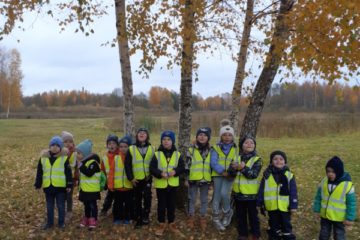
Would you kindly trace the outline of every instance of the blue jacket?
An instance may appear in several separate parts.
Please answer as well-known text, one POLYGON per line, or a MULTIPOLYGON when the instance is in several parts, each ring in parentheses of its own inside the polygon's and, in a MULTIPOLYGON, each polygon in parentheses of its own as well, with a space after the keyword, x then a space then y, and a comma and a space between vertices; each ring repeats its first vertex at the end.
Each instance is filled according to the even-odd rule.
MULTIPOLYGON (((297 187, 296 183, 295 176, 293 176, 289 183, 289 208, 290 210, 299 208, 298 207, 298 202, 297 187)), ((265 181, 265 177, 263 177, 261 181, 261 182, 258 194, 258 201, 257 205, 260 206, 264 206, 264 193, 265 181)), ((265 172, 264 173, 265 175, 265 172)))
MULTIPOLYGON (((352 188, 346 195, 346 220, 350 221, 354 221, 356 219, 357 207, 357 201, 355 191, 353 186, 352 188)), ((321 205, 321 190, 322 186, 319 184, 315 198, 313 204, 313 211, 317 213, 320 213, 321 205)), ((346 171, 343 176, 337 181, 332 184, 337 185, 344 181, 351 181, 351 177, 346 171)))
MULTIPOLYGON (((219 165, 218 161, 219 157, 217 152, 213 149, 211 149, 210 156, 210 165, 212 169, 212 170, 221 175, 225 170, 223 166, 219 165)), ((225 144, 220 142, 216 144, 220 147, 225 155, 226 155, 229 153, 232 146, 236 146, 234 142, 229 144, 225 144)))

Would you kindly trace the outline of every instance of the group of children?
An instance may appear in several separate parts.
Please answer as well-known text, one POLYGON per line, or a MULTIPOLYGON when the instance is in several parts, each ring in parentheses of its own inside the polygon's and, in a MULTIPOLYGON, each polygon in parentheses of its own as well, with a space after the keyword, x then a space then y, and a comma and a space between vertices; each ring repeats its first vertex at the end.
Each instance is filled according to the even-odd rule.
MULTIPOLYGON (((186 223, 189 230, 195 230, 197 223, 203 233, 207 228, 207 216, 209 187, 213 185, 212 208, 212 221, 217 230, 225 232, 230 223, 235 209, 237 220, 238 240, 260 239, 260 225, 258 215, 258 209, 263 214, 268 213, 269 219, 268 235, 270 240, 285 239, 295 239, 292 229, 291 214, 295 212, 298 206, 297 189, 294 175, 288 167, 286 154, 281 151, 275 151, 270 154, 270 162, 261 177, 262 159, 257 155, 255 139, 248 136, 241 139, 238 147, 234 141, 234 130, 228 123, 220 128, 220 141, 214 146, 210 146, 211 129, 207 127, 198 128, 194 142, 188 149, 186 156, 182 156, 175 146, 175 132, 165 130, 161 135, 160 145, 156 150, 150 143, 150 136, 147 129, 141 127, 136 133, 134 145, 129 135, 120 139, 115 135, 109 135, 106 140, 107 152, 102 159, 92 152, 92 142, 86 139, 75 147, 72 134, 63 131, 61 137, 55 136, 50 141, 48 150, 42 152, 38 165, 35 187, 44 189, 47 209, 47 222, 43 229, 53 228, 55 199, 59 214, 58 223, 60 228, 65 228, 65 201, 67 205, 67 216, 71 216, 72 206, 72 192, 75 185, 79 185, 79 200, 84 203, 85 214, 80 223, 81 227, 95 228, 97 224, 97 204, 103 186, 108 189, 101 214, 106 214, 112 204, 113 224, 129 224, 133 219, 135 230, 150 223, 150 213, 152 197, 151 190, 153 185, 156 190, 157 200, 157 215, 158 225, 155 230, 156 236, 162 236, 167 229, 179 237, 184 236, 177 228, 175 222, 175 211, 176 191, 180 184, 180 175, 185 174, 185 184, 188 188, 188 218, 186 223), (200 218, 196 218, 195 207, 198 196, 200 191, 200 218)), ((314 211, 320 213, 321 227, 319 240, 329 239, 333 228, 334 239, 345 239, 345 226, 352 224, 356 217, 356 197, 350 175, 344 171, 343 162, 337 157, 332 157, 326 165, 326 176, 320 183, 314 203, 314 211)))

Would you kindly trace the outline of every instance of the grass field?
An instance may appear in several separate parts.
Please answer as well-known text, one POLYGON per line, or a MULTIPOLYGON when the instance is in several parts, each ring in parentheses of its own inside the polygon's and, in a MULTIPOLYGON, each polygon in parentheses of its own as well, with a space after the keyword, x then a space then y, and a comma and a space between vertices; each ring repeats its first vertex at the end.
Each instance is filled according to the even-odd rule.
MULTIPOLYGON (((45 206, 43 193, 35 191, 33 187, 39 153, 43 149, 47 147, 50 138, 64 130, 74 133, 77 143, 86 138, 90 138, 94 143, 94 151, 102 155, 105 151, 105 139, 110 130, 106 124, 109 119, 63 119, 39 120, 30 119, 26 120, 0 120, 0 175, 2 179, 0 183, 0 239, 101 239, 155 239, 153 232, 156 220, 156 211, 154 207, 152 218, 153 225, 146 229, 134 232, 130 229, 114 228, 111 223, 111 217, 100 219, 100 225, 98 229, 92 232, 76 228, 83 212, 82 206, 75 195, 75 216, 64 232, 57 229, 49 232, 43 232, 39 229, 44 221, 45 206)), ((319 229, 319 219, 311 210, 311 204, 318 183, 325 174, 324 167, 327 160, 334 155, 340 156, 345 162, 346 170, 350 172, 357 189, 360 182, 360 132, 355 130, 351 132, 334 134, 318 137, 294 138, 285 137, 281 138, 258 138, 257 147, 259 154, 263 157, 264 165, 268 164, 270 151, 278 149, 282 149, 287 153, 290 166, 296 176, 299 192, 299 198, 300 204, 298 213, 293 218, 293 225, 298 238, 303 240, 316 239, 319 229)), ((236 239, 236 228, 232 226, 225 235, 221 235, 209 227, 209 231, 205 236, 187 231, 185 225, 185 217, 183 213, 177 213, 177 220, 189 239, 219 239, 223 238, 230 239, 236 239)), ((348 239, 360 239, 360 225, 357 221, 352 230, 347 232, 348 239)), ((151 142, 157 147, 159 140, 159 133, 151 133, 151 142)), ((265 236, 266 219, 261 215, 263 236, 265 236)), ((170 235, 164 239, 179 239, 170 235)), ((214 143, 219 139, 213 135, 212 142, 214 143)), ((358 204, 360 197, 358 192, 358 204)))

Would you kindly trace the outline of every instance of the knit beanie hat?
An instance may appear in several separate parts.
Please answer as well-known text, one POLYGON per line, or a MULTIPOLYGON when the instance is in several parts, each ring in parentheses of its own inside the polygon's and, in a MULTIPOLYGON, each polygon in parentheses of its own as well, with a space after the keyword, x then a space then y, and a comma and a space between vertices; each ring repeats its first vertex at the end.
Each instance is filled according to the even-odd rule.
POLYGON ((197 138, 200 133, 204 133, 208 138, 208 141, 210 141, 211 135, 211 128, 207 127, 202 127, 198 129, 196 133, 196 136, 197 138))
POLYGON ((220 131, 220 138, 223 134, 228 133, 232 134, 233 137, 235 137, 234 129, 232 128, 230 124, 231 124, 230 120, 226 119, 223 119, 220 123, 221 126, 220 131))
POLYGON ((256 148, 256 140, 252 137, 249 135, 244 136, 240 141, 239 144, 240 144, 239 147, 242 151, 242 147, 244 143, 247 139, 250 139, 254 142, 255 146, 254 151, 256 148))
POLYGON ((85 158, 89 156, 92 152, 92 148, 93 144, 91 140, 87 139, 77 145, 76 148, 79 152, 81 152, 84 157, 85 158))
POLYGON ((329 167, 329 168, 333 169, 336 175, 336 180, 342 177, 344 173, 344 166, 343 162, 339 157, 335 156, 334 156, 327 162, 326 167, 325 169, 329 167))
POLYGON ((111 141, 115 142, 117 145, 119 140, 118 136, 117 136, 113 134, 110 134, 107 136, 106 143, 107 144, 111 141))
POLYGON ((55 136, 53 137, 52 137, 49 143, 49 147, 54 146, 52 145, 56 145, 61 149, 62 149, 64 145, 63 144, 62 138, 59 136, 55 136))
POLYGON ((161 141, 160 139, 161 143, 164 137, 168 137, 172 140, 172 144, 175 145, 175 133, 172 131, 169 130, 162 132, 161 137, 161 141))
POLYGON ((276 156, 274 155, 279 155, 283 157, 285 161, 285 164, 287 164, 287 157, 285 153, 285 152, 278 150, 274 151, 270 154, 270 163, 271 165, 273 158, 276 156))
POLYGON ((74 139, 73 135, 69 132, 65 131, 64 130, 61 134, 62 141, 65 142, 67 140, 75 141, 74 140, 74 139))
POLYGON ((119 139, 118 144, 120 145, 122 143, 126 143, 124 144, 130 145, 132 144, 132 140, 131 136, 127 135, 126 134, 123 138, 119 139))

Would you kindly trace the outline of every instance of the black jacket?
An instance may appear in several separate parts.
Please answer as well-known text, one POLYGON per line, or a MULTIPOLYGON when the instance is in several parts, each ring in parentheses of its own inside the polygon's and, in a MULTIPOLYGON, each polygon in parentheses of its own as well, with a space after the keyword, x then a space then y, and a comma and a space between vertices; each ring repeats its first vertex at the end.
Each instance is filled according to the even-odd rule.
MULTIPOLYGON (((156 156, 154 155, 150 163, 150 173, 155 177, 160 179, 161 178, 162 178, 161 174, 162 172, 158 167, 158 160, 156 156)), ((175 172, 175 176, 178 176, 184 173, 185 169, 185 163, 181 154, 180 156, 177 167, 173 169, 175 172)), ((161 144, 157 151, 162 151, 164 154, 166 158, 171 158, 172 155, 175 150, 176 152, 176 148, 177 147, 173 146, 172 147, 170 150, 164 149, 162 145, 161 144)))
MULTIPOLYGON (((100 157, 96 154, 91 154, 83 160, 82 159, 82 163, 79 169, 80 173, 80 174, 84 174, 85 176, 90 177, 97 173, 101 171, 100 168, 100 157), (87 168, 85 165, 86 163, 91 160, 95 160, 96 162, 91 163, 87 168)), ((80 189, 79 196, 79 200, 82 201, 96 200, 100 199, 100 192, 85 192, 80 189)), ((78 183, 81 184, 81 182, 78 183)))
MULTIPOLYGON (((43 150, 41 153, 41 156, 38 161, 36 177, 34 185, 36 189, 40 189, 42 187, 43 171, 43 167, 41 162, 41 158, 45 157, 50 159, 50 164, 53 165, 56 160, 59 156, 63 156, 67 160, 67 149, 63 148, 60 153, 55 155, 49 152, 51 151, 47 150, 43 150)), ((66 189, 67 188, 72 188, 73 183, 72 180, 72 173, 70 165, 68 160, 65 161, 64 167, 64 171, 66 179, 66 187, 56 187, 52 185, 43 189, 45 193, 49 193, 66 192, 66 189)))
MULTIPOLYGON (((128 150, 126 155, 125 162, 125 169, 126 175, 129 181, 132 181, 134 179, 132 159, 132 154, 131 156, 130 150, 128 150)), ((140 145, 140 143, 137 143, 135 146, 140 149, 145 147, 147 148, 151 147, 151 144, 148 142, 146 142, 145 145, 140 145)), ((151 179, 151 175, 148 179, 144 179, 144 181, 150 181, 151 179)), ((133 145, 129 146, 132 147, 132 146, 133 145)), ((145 157, 145 155, 142 156, 145 157)))

